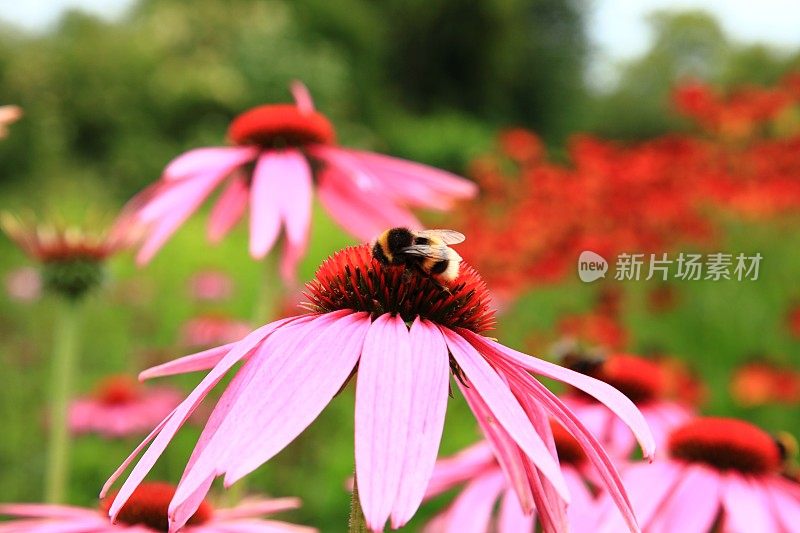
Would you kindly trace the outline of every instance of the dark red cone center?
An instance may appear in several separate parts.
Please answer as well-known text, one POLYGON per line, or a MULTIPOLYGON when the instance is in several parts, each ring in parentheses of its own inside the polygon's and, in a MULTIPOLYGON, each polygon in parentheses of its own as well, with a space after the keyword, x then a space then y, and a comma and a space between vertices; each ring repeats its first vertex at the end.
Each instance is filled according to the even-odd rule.
POLYGON ((334 128, 325 116, 316 112, 302 112, 297 106, 290 104, 276 104, 256 107, 245 112, 236 117, 229 126, 228 137, 236 145, 255 145, 265 148, 301 147, 312 144, 332 144, 335 140, 334 128))
MULTIPOLYGON (((168 532, 168 510, 169 504, 175 492, 176 488, 170 484, 158 482, 146 482, 136 488, 118 515, 117 521, 131 526, 142 525, 157 531, 168 532)), ((191 525, 199 525, 208 521, 211 517, 213 511, 210 505, 204 501, 186 524, 191 525)), ((110 495, 101 502, 101 510, 106 514, 117 493, 110 495)))
POLYGON ((576 466, 582 465, 586 461, 586 456, 582 448, 576 439, 562 426, 552 420, 550 424, 553 435, 560 464, 568 464, 576 466))
POLYGON ((721 471, 734 470, 748 474, 762 474, 779 470, 781 462, 781 453, 776 441, 766 432, 747 422, 734 419, 704 417, 695 419, 673 431, 669 437, 668 444, 669 453, 672 458, 694 463, 702 463, 721 471))
POLYGON ((487 288, 479 274, 471 267, 462 262, 459 275, 446 289, 426 275, 402 266, 385 266, 373 258, 369 245, 360 245, 342 250, 325 260, 318 270, 313 280, 306 284, 307 307, 316 312, 329 312, 345 309, 364 311, 376 316, 386 313, 398 314, 410 325, 418 316, 449 328, 463 327, 477 333, 493 328, 495 318, 487 288))
POLYGON ((112 376, 101 381, 95 391, 95 397, 104 404, 111 405, 119 405, 132 402, 139 398, 141 390, 140 385, 134 380, 127 376, 112 376))

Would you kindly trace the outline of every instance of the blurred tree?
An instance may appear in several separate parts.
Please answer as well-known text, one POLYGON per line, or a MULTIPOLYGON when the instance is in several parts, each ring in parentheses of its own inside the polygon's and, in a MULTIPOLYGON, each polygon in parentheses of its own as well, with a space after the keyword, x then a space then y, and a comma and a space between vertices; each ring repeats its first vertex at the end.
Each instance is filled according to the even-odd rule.
POLYGON ((678 81, 688 78, 694 78, 725 86, 740 85, 746 83, 772 84, 793 65, 798 65, 800 56, 789 56, 760 45, 743 45, 730 39, 711 15, 702 11, 683 12, 657 12, 649 17, 654 34, 653 45, 644 55, 623 66, 618 83, 610 93, 598 96, 591 108, 593 112, 587 123, 589 129, 601 135, 620 138, 639 138, 655 136, 680 128, 683 123, 670 110, 669 93, 678 81))

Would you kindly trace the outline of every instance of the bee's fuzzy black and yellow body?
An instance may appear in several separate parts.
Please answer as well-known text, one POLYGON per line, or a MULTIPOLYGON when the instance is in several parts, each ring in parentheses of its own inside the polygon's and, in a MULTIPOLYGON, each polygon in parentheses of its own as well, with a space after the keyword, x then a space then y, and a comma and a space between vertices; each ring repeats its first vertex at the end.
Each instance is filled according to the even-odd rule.
POLYGON ((432 230, 416 231, 401 227, 396 227, 385 231, 376 239, 372 247, 372 253, 376 260, 387 265, 403 266, 415 269, 433 278, 440 283, 449 283, 457 278, 461 257, 453 250, 446 245, 450 243, 456 243, 464 240, 463 235, 449 230, 432 230))

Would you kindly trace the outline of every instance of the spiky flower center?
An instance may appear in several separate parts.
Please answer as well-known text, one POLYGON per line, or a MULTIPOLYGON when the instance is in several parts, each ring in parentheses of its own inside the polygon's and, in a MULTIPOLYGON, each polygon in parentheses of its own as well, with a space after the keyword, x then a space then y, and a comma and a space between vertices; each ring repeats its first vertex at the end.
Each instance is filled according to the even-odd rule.
POLYGON ((775 440, 767 433, 752 424, 736 419, 703 417, 695 419, 673 431, 669 436, 668 445, 669 454, 674 459, 695 463, 702 463, 721 471, 732 470, 748 474, 763 474, 778 470, 781 463, 780 449, 775 440))
POLYGON ((314 111, 306 112, 301 111, 297 106, 290 104, 275 104, 256 107, 245 112, 236 117, 229 126, 228 137, 234 143, 240 145, 255 145, 266 148, 302 147, 311 144, 332 144, 335 140, 335 135, 333 127, 328 119, 323 115, 314 111))
MULTIPOLYGON (((144 526, 157 531, 167 532, 169 528, 168 519, 168 510, 169 504, 175 492, 175 487, 169 484, 160 482, 146 482, 137 487, 123 507, 117 517, 118 521, 131 526, 144 526)), ((191 525, 200 525, 209 521, 213 512, 212 507, 204 500, 186 524, 191 525)), ((117 494, 113 494, 101 501, 101 510, 107 513, 110 506, 117 494)))
POLYGON ((665 381, 662 367, 653 361, 630 355, 622 354, 615 354, 610 356, 602 366, 600 373, 600 378, 619 390, 635 403, 641 405, 661 398, 665 393, 665 381))
POLYGON ((461 263, 459 276, 446 288, 421 272, 402 266, 386 266, 373 258, 369 245, 360 245, 341 250, 323 262, 312 281, 306 284, 307 307, 316 312, 329 312, 345 309, 368 312, 375 317, 385 313, 399 315, 410 325, 418 316, 449 328, 465 328, 477 333, 493 328, 495 319, 494 312, 489 306, 490 298, 486 286, 479 274, 471 266, 461 263))
POLYGON ((139 384, 131 378, 127 376, 112 376, 101 381, 95 391, 95 397, 104 404, 109 405, 121 405, 133 402, 139 398, 141 390, 139 384))
POLYGON ((586 456, 582 448, 575 438, 562 426, 554 421, 550 423, 558 456, 559 461, 562 465, 567 464, 578 466, 582 465, 586 460, 586 456))

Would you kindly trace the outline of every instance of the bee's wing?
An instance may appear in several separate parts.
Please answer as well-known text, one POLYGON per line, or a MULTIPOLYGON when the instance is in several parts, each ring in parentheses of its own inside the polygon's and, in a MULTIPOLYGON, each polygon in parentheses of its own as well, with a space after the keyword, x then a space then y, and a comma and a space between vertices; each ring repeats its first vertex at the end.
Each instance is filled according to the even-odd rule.
POLYGON ((410 255, 428 258, 436 260, 442 260, 457 261, 459 262, 463 259, 454 250, 444 245, 410 245, 412 246, 402 248, 400 252, 410 255))
POLYGON ((466 238, 464 235, 457 231, 445 229, 432 229, 430 230, 424 230, 416 231, 415 233, 423 237, 438 239, 444 244, 448 245, 462 243, 466 238))

